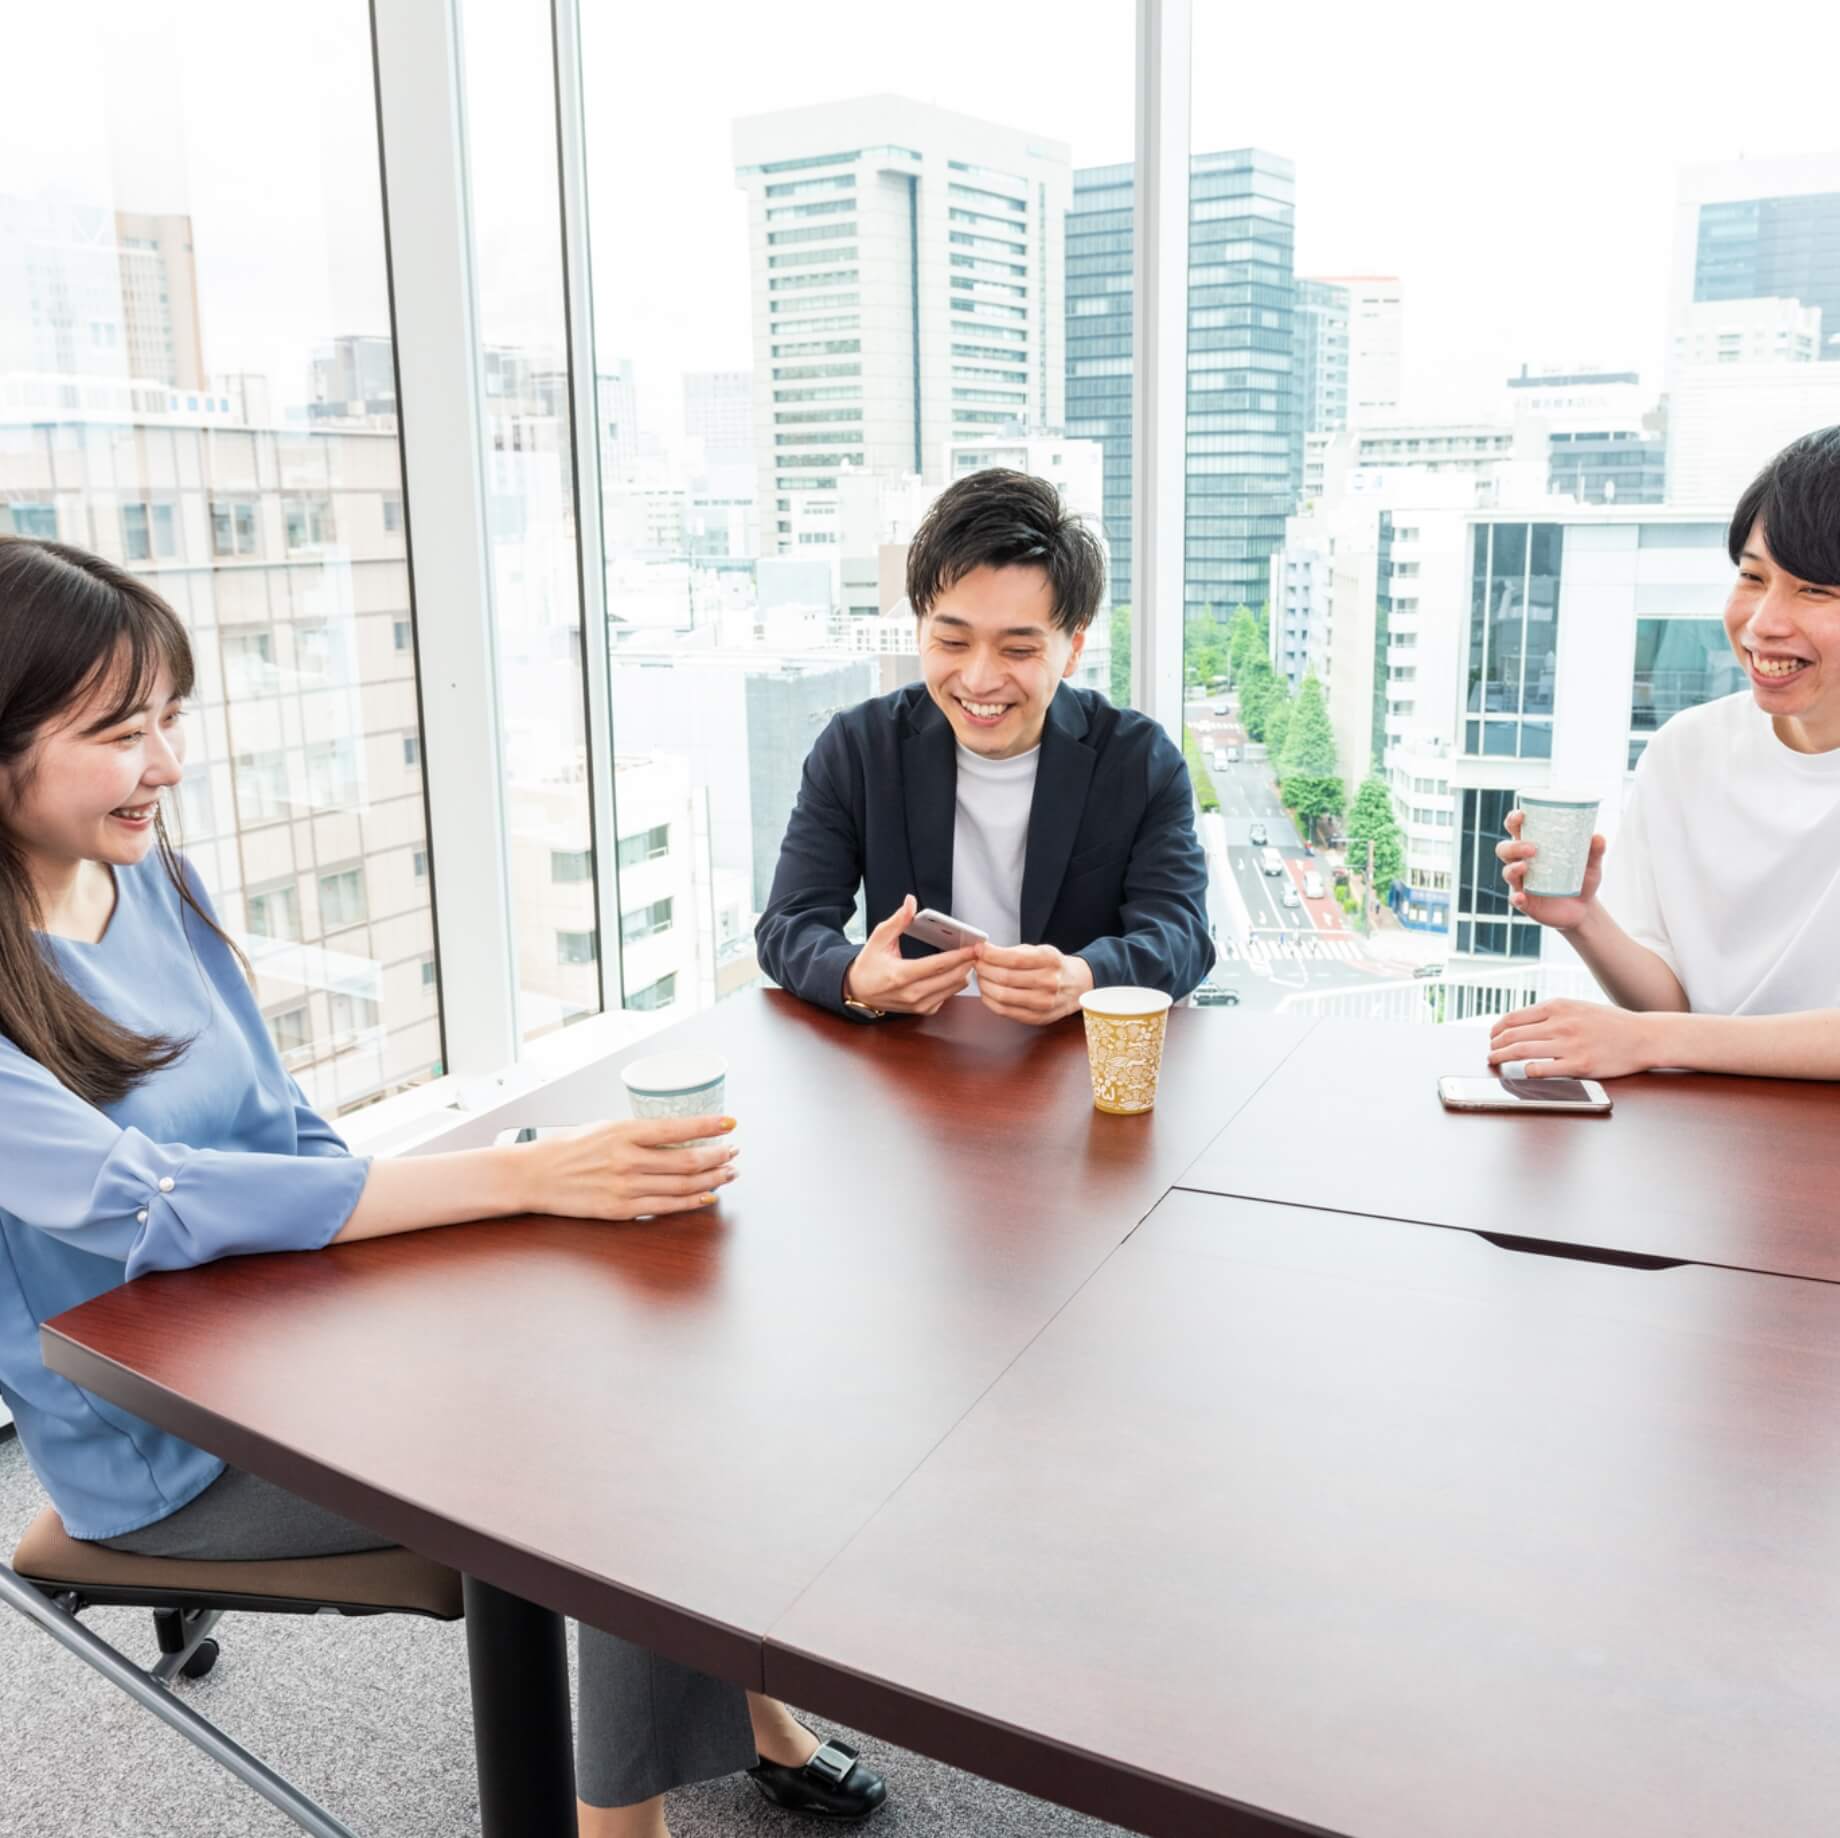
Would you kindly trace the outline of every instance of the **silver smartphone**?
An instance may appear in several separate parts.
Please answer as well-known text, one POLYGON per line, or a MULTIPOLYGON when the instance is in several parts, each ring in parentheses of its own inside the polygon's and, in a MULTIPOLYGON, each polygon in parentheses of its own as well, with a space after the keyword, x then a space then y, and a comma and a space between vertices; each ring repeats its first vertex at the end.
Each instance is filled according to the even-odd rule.
POLYGON ((1439 1099, 1447 1109, 1469 1111, 1550 1111, 1608 1115, 1613 1103, 1602 1085, 1596 1081, 1565 1078, 1520 1079, 1446 1076, 1438 1080, 1439 1099))
POLYGON ((944 951, 957 950, 976 943, 989 942, 989 934, 975 926, 929 908, 919 910, 907 928, 906 935, 944 951))

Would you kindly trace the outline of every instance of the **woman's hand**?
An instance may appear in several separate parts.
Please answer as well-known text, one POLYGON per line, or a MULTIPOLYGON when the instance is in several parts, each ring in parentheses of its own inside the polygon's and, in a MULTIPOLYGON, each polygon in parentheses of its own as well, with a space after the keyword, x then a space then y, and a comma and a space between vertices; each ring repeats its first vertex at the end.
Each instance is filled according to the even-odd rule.
POLYGON ((1497 1069, 1510 1062, 1526 1062, 1526 1077, 1615 1078, 1651 1069, 1662 1061, 1656 1058, 1654 1016, 1607 1005, 1556 998, 1511 1013, 1497 1020, 1491 1031, 1488 1060, 1497 1069))
POLYGON ((578 1133, 511 1147, 523 1163, 520 1185, 527 1209, 564 1217, 616 1220, 694 1210, 713 1203, 720 1188, 737 1178, 735 1144, 724 1142, 691 1148, 683 1146, 692 1139, 727 1135, 735 1126, 734 1118, 705 1116, 596 1124, 578 1133))
POLYGON ((1510 885, 1510 905, 1539 923, 1562 932, 1574 931, 1588 920, 1593 909, 1602 874, 1601 866, 1606 844, 1603 835, 1592 836, 1581 892, 1576 897, 1531 896, 1522 890, 1528 863, 1538 854, 1536 846, 1519 840, 1525 813, 1517 810, 1509 812, 1504 822, 1510 837, 1496 845, 1495 854, 1504 865, 1502 878, 1510 885))

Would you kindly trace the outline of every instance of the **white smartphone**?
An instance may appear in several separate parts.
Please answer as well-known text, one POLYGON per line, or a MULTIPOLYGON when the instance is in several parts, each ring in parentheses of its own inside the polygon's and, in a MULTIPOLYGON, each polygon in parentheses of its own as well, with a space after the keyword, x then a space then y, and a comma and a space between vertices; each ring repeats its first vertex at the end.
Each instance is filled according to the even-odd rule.
POLYGON ((944 951, 952 951, 977 943, 989 941, 989 934, 975 926, 929 908, 922 908, 907 927, 907 935, 944 951))
POLYGON ((1445 1076, 1437 1083, 1440 1100, 1447 1109, 1469 1111, 1551 1111, 1590 1114, 1609 1114, 1613 1103, 1602 1085, 1596 1081, 1565 1078, 1519 1079, 1445 1076))

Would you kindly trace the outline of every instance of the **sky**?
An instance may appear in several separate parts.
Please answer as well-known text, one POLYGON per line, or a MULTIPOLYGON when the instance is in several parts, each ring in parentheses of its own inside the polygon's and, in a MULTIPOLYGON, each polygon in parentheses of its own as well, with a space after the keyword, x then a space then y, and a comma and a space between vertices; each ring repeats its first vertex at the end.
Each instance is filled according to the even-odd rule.
MULTIPOLYGON (((1297 163, 1297 272, 1398 274, 1405 288, 1407 400, 1428 415, 1471 412, 1522 362, 1638 367, 1659 383, 1677 167, 1688 161, 1840 150, 1839 8, 1797 7, 1753 45, 1730 8, 1404 1, 1389 8, 1327 0, 1308 9, 1196 0, 1191 85, 1195 149, 1264 145, 1297 163)), ((731 169, 730 125, 737 116, 888 89, 1067 142, 1078 167, 1132 156, 1134 9, 1128 0, 932 0, 924 10, 890 0, 801 0, 795 7, 727 0, 670 8, 581 0, 598 357, 637 365, 642 420, 675 433, 681 372, 751 363, 745 206, 731 169)), ((18 8, 9 24, 9 67, 44 75, 12 86, 0 129, 0 190, 193 215, 208 369, 269 371, 283 400, 299 399, 309 352, 340 332, 388 330, 367 7, 347 0, 64 0, 60 7, 18 8)), ((561 334, 547 0, 461 0, 482 330, 489 341, 559 347, 561 334)))

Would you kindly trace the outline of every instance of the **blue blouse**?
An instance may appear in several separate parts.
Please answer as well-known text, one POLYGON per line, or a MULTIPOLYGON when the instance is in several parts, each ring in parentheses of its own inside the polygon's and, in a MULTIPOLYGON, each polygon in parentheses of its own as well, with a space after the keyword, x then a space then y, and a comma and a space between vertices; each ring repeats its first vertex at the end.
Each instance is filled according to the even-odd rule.
MULTIPOLYGON (((238 963, 226 945, 185 908, 155 853, 137 867, 115 870, 117 905, 101 941, 88 943, 44 935, 63 975, 94 1006, 136 1032, 191 1040, 182 1058, 106 1109, 93 1108, 0 1034, 0 1392, 13 1413, 27 1454, 71 1536, 92 1540, 122 1535, 175 1513, 219 1476, 224 1463, 51 1373, 39 1358, 39 1323, 145 1272, 192 1266, 232 1255, 323 1247, 339 1232, 357 1203, 370 1169, 311 1108, 283 1066, 238 963)), ((209 899, 188 867, 188 886, 206 911, 209 899)))

